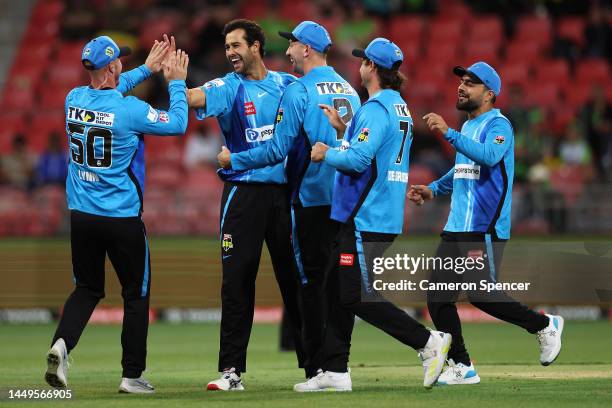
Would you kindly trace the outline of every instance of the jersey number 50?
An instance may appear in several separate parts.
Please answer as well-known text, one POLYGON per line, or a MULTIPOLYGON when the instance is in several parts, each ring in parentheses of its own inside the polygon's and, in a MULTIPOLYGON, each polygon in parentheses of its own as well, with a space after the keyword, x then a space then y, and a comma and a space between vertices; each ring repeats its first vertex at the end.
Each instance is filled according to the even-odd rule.
POLYGON ((107 168, 112 165, 112 132, 108 129, 97 127, 89 127, 85 136, 85 125, 68 122, 68 128, 70 133, 71 151, 72 160, 77 164, 82 165, 86 162, 88 167, 107 168), (94 145, 97 139, 102 141, 102 157, 97 157, 94 145), (78 138, 74 136, 79 134, 82 138, 78 138), (82 139, 85 138, 85 146, 82 139))

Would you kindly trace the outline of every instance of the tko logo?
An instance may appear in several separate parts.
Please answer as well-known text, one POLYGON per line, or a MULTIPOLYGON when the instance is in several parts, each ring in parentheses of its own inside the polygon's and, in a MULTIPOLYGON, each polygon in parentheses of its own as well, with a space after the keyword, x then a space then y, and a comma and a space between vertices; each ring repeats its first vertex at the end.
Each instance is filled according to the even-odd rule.
POLYGON ((342 253, 341 255, 340 253, 340 258, 339 262, 340 266, 353 266, 354 262, 354 254, 350 254, 342 253))
POLYGON ((335 82, 323 82, 321 83, 317 83, 316 85, 318 93, 322 95, 331 94, 339 94, 352 95, 356 93, 351 86, 347 83, 335 82))
POLYGON ((247 102, 245 102, 244 107, 246 116, 247 115, 255 115, 256 113, 256 109, 254 103, 251 101, 247 102))
POLYGON ((407 117, 411 117, 411 115, 408 108, 406 104, 395 104, 394 107, 398 116, 407 117))
POLYGON ((86 123, 108 126, 113 126, 114 120, 114 113, 95 111, 87 110, 76 107, 70 106, 68 108, 68 119, 71 120, 86 123))

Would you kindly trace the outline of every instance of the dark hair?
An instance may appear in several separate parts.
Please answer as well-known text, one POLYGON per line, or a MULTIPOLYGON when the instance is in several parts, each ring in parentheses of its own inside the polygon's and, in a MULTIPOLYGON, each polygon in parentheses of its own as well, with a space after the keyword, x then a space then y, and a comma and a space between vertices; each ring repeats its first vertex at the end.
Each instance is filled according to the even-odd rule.
POLYGON ((227 36, 227 34, 237 29, 243 29, 245 32, 245 39, 248 45, 252 46, 256 40, 260 43, 259 53, 262 58, 265 54, 265 35, 262 28, 255 22, 250 20, 244 19, 236 19, 227 23, 224 27, 222 33, 223 36, 227 36))
POLYGON ((491 99, 491 104, 495 104, 496 100, 496 96, 494 93, 491 99))
POLYGON ((406 79, 406 77, 396 68, 399 68, 399 65, 390 69, 382 67, 375 63, 374 63, 377 69, 377 73, 380 83, 381 89, 391 89, 399 92, 401 88, 406 79))

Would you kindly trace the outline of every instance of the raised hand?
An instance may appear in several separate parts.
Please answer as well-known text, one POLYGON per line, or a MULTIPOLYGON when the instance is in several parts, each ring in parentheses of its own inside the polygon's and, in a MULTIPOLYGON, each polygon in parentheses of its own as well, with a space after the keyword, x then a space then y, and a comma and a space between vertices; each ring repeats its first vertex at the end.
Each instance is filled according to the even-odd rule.
POLYGON ((180 49, 173 53, 171 52, 169 57, 163 68, 164 72, 164 76, 167 81, 176 80, 185 80, 187 76, 187 69, 189 62, 189 58, 187 54, 180 49))
POLYGON ((329 105, 323 104, 319 104, 319 106, 322 110, 325 115, 328 119, 332 127, 338 131, 344 133, 346 128, 346 124, 342 120, 340 116, 338 111, 333 107, 329 105))
POLYGON ((167 56, 170 46, 170 42, 165 40, 160 42, 160 41, 155 40, 150 52, 145 61, 145 64, 150 71, 154 73, 159 72, 162 68, 162 63, 167 56))
POLYGON ((444 119, 439 115, 435 113, 429 113, 422 118, 426 121, 427 125, 432 131, 442 133, 440 134, 445 135, 448 130, 448 126, 444 119))

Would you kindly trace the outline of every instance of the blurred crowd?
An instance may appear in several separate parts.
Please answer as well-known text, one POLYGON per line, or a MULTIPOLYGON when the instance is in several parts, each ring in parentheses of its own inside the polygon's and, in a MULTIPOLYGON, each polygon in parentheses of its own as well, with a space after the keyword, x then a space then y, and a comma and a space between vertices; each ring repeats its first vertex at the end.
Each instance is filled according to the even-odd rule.
MULTIPOLYGON (((287 42, 276 34, 278 30, 290 30, 301 20, 314 20, 328 27, 334 42, 328 61, 342 75, 353 83, 363 98, 367 97, 358 80, 358 63, 349 55, 353 48, 367 44, 372 38, 388 35, 402 47, 407 58, 402 69, 407 74, 408 82, 403 92, 415 119, 413 150, 411 154, 411 182, 426 182, 445 173, 454 161, 453 152, 444 141, 428 133, 419 117, 430 111, 452 112, 448 122, 458 128, 463 118, 454 112, 452 76, 448 65, 448 79, 441 85, 450 87, 451 97, 417 104, 410 101, 426 101, 410 97, 421 87, 416 70, 420 62, 419 53, 409 48, 410 40, 393 38, 390 27, 401 23, 401 18, 419 16, 423 19, 465 17, 463 23, 468 24, 482 16, 496 15, 502 22, 502 42, 512 38, 521 16, 535 16, 555 22, 565 17, 577 17, 581 20, 580 30, 575 37, 561 35, 554 29, 546 57, 564 60, 570 68, 564 95, 572 93, 573 69, 580 60, 593 59, 605 61, 609 65, 612 55, 610 24, 612 20, 611 1, 513 0, 314 0, 310 1, 286 0, 184 0, 179 2, 163 0, 65 0, 59 14, 59 39, 68 44, 81 44, 101 33, 111 35, 118 43, 130 45, 136 52, 123 67, 128 69, 143 61, 153 40, 165 33, 173 33, 179 46, 190 54, 188 86, 197 86, 213 78, 225 75, 231 69, 225 57, 221 32, 225 22, 238 17, 255 19, 266 31, 266 64, 270 69, 290 70, 285 53, 287 42)), ((524 87, 504 82, 502 110, 510 119, 515 129, 516 183, 518 189, 537 190, 570 204, 578 193, 567 186, 575 182, 581 186, 609 182, 612 169, 612 92, 609 72, 607 81, 591 87, 581 106, 558 121, 560 113, 532 102, 528 89, 536 79, 530 78, 524 87)), ((20 133, 14 134, 7 152, 0 157, 0 183, 28 191, 43 185, 63 185, 66 174, 66 136, 54 131, 37 155, 28 146, 29 138, 20 133)), ((206 169, 213 171, 221 141, 219 128, 213 120, 198 122, 191 119, 187 137, 171 149, 158 149, 155 155, 174 154, 179 150, 178 160, 182 170, 206 169)), ((133 93, 162 110, 167 103, 167 90, 161 77, 155 77, 139 86, 133 93)), ((525 201, 538 202, 538 193, 525 194, 525 201)), ((475 61, 460 60, 455 63, 468 64, 475 61)), ((522 209, 529 218, 529 205, 522 209)), ((549 220, 560 215, 546 215, 549 220)))

